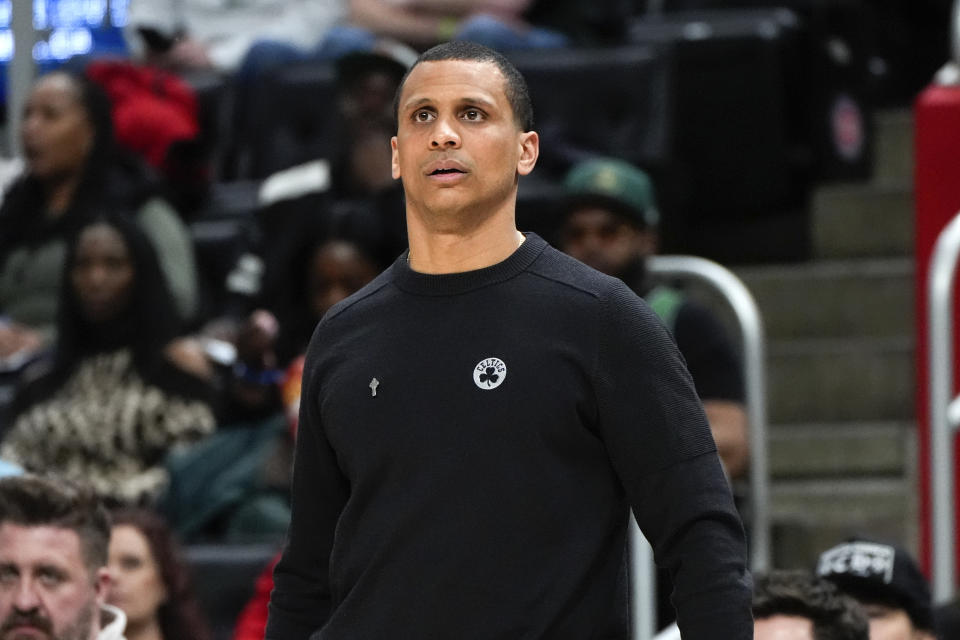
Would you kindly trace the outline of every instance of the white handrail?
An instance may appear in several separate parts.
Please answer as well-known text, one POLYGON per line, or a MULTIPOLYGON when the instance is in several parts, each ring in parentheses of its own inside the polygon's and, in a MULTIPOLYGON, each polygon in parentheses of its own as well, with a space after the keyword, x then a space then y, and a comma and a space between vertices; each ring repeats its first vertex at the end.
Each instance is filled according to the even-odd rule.
POLYGON ((12 2, 11 7, 12 11, 10 24, 14 45, 14 53, 7 70, 7 140, 5 141, 10 157, 18 157, 21 151, 20 136, 21 109, 36 75, 36 69, 33 58, 33 46, 36 40, 36 34, 33 23, 33 2, 12 2))
POLYGON ((932 542, 933 599, 938 603, 948 601, 953 594, 955 581, 955 532, 953 438, 957 423, 951 420, 951 409, 953 389, 953 296, 958 255, 960 251, 960 215, 956 215, 938 235, 931 260, 927 279, 929 336, 928 345, 930 429, 930 465, 932 504, 930 526, 932 542))
POLYGON ((652 548, 641 532, 631 511, 630 517, 629 538, 630 570, 629 575, 630 582, 631 606, 630 616, 632 640, 650 640, 656 634, 657 598, 655 565, 652 548))
POLYGON ((713 261, 695 256, 654 256, 647 259, 647 268, 653 274, 664 277, 681 277, 705 282, 722 295, 733 311, 738 322, 742 339, 746 409, 749 422, 750 454, 750 491, 751 529, 750 546, 751 568, 754 573, 765 573, 770 565, 769 485, 768 476, 765 334, 762 319, 753 296, 739 278, 728 269, 713 261))

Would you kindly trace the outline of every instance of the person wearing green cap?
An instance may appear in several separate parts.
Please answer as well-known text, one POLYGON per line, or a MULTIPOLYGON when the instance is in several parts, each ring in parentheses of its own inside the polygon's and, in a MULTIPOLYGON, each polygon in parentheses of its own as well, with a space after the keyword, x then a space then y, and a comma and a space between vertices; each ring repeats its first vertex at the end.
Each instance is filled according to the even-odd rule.
POLYGON ((594 158, 575 165, 568 172, 564 184, 566 194, 559 237, 559 249, 602 272, 619 278, 646 300, 672 333, 692 375, 727 474, 734 480, 744 477, 749 464, 749 441, 741 366, 723 326, 707 309, 685 298, 679 291, 662 285, 654 287, 647 276, 646 259, 657 252, 659 215, 653 183, 647 173, 623 160, 611 158, 594 158))

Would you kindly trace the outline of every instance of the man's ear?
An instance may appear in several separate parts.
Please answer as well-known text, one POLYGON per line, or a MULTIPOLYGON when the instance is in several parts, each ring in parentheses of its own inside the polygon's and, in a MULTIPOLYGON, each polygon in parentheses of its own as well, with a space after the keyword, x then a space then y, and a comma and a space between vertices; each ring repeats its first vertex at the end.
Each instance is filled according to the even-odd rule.
POLYGON ((112 581, 109 571, 106 567, 102 567, 97 570, 94 586, 96 593, 96 599, 98 604, 101 605, 105 604, 112 581))
POLYGON ((399 179, 401 176, 398 153, 397 142, 397 137, 393 136, 391 139, 391 170, 393 179, 399 179))
POLYGON ((539 136, 534 130, 533 131, 519 133, 520 155, 518 162, 517 171, 519 175, 527 175, 531 173, 536 163, 539 153, 539 136))

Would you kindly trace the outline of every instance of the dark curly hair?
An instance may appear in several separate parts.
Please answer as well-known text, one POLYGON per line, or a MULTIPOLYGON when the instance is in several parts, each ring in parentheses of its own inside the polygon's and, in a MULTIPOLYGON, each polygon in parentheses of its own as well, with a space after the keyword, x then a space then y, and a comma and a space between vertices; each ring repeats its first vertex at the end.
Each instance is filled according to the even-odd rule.
POLYGON ((866 615, 858 603, 848 596, 842 594, 833 584, 806 571, 774 571, 769 574, 755 578, 753 601, 753 613, 755 620, 779 615, 796 616, 810 619, 812 623, 814 640, 869 640, 869 623, 866 615))
POLYGON ((167 599, 159 608, 157 616, 163 638, 167 640, 212 640, 212 635, 199 603, 194 594, 187 564, 168 524, 157 512, 144 508, 121 508, 112 513, 113 526, 127 525, 136 528, 146 539, 150 552, 160 571, 160 576, 167 593, 167 599))

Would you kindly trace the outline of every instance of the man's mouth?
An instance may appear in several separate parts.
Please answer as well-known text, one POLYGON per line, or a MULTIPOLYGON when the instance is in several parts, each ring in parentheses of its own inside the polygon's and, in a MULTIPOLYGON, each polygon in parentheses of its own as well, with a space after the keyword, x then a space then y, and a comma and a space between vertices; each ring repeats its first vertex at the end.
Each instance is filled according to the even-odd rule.
POLYGON ((9 619, 0 627, 0 636, 5 638, 12 633, 15 635, 27 633, 31 635, 46 636, 50 635, 52 627, 48 619, 38 616, 17 616, 9 619))
POLYGON ((453 168, 447 168, 443 169, 437 169, 428 174, 432 176, 437 175, 460 174, 465 173, 465 172, 461 170, 453 168))

